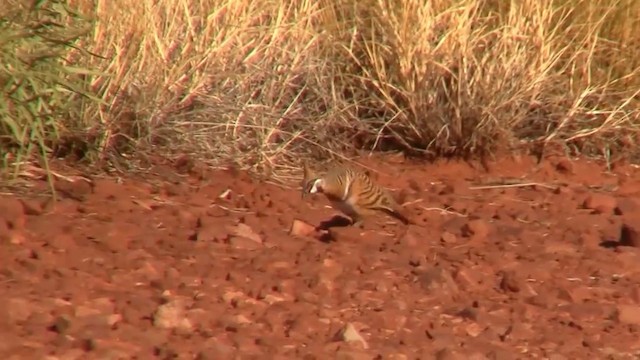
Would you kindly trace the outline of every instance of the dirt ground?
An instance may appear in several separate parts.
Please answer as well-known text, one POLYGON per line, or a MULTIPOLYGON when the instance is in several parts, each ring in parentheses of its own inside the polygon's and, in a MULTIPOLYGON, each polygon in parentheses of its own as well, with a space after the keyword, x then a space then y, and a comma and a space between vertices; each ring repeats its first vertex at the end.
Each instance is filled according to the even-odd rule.
POLYGON ((149 176, 67 181, 58 178, 59 202, 46 200, 46 181, 32 180, 32 196, 3 194, 0 200, 0 285, 1 289, 0 356, 6 359, 382 359, 637 359, 640 354, 640 180, 637 166, 616 163, 611 170, 593 161, 550 157, 538 165, 533 159, 505 157, 491 164, 489 171, 463 162, 411 163, 395 158, 366 160, 373 176, 400 198, 419 224, 407 227, 384 215, 366 220, 362 228, 334 227, 328 235, 291 235, 289 231, 295 218, 316 226, 336 214, 321 195, 302 200, 295 183, 289 189, 252 179, 237 171, 158 165, 149 176))

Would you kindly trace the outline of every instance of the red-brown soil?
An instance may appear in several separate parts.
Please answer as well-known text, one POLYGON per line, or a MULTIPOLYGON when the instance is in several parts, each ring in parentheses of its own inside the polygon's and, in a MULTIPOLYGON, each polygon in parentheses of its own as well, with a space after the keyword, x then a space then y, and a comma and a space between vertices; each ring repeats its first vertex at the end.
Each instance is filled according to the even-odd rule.
MULTIPOLYGON (((321 195, 302 201, 298 188, 287 189, 228 170, 193 171, 182 176, 177 168, 158 167, 156 173, 143 177, 57 181, 60 199, 55 205, 39 197, 4 195, 0 198, 0 286, 2 291, 0 357, 7 359, 126 359, 130 358, 227 359, 562 359, 586 358, 631 359, 640 354, 640 267, 638 229, 640 214, 640 181, 638 168, 621 163, 608 172, 603 165, 585 160, 547 159, 537 166, 532 159, 514 159, 495 161, 488 171, 459 162, 420 164, 380 159, 365 161, 379 181, 401 197, 420 225, 407 227, 383 215, 366 220, 362 228, 332 228, 333 241, 288 234, 294 218, 316 225, 336 214, 321 195)), ((33 190, 46 194, 46 182, 33 180, 33 190)))

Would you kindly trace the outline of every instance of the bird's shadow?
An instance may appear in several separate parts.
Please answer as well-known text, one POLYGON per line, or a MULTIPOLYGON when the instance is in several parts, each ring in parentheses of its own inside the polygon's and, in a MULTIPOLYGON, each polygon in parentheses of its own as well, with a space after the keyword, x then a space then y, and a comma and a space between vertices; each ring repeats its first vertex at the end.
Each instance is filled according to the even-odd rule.
POLYGON ((324 233, 320 236, 319 240, 326 243, 336 241, 336 234, 330 230, 333 228, 342 227, 346 227, 352 225, 351 220, 342 216, 336 215, 328 220, 323 221, 318 225, 316 229, 321 231, 324 233))
POLYGON ((334 216, 328 220, 323 221, 318 225, 317 229, 320 230, 330 230, 331 228, 338 227, 346 227, 352 225, 352 221, 349 219, 345 217, 338 215, 334 216))

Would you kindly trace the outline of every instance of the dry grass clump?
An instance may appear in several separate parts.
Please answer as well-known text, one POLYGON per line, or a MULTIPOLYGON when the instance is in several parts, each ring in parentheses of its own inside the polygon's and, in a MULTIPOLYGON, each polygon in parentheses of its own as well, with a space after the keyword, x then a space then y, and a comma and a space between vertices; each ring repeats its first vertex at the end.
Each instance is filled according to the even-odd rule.
MULTIPOLYGON (((56 148, 70 150, 69 143, 84 142, 84 156, 94 159, 122 159, 121 155, 149 152, 186 153, 215 162, 231 160, 256 171, 281 171, 296 163, 300 157, 321 153, 335 156, 353 149, 380 150, 399 149, 416 154, 451 155, 486 154, 498 149, 558 140, 579 152, 596 150, 606 154, 622 145, 635 145, 639 111, 640 74, 639 69, 640 3, 633 0, 572 1, 548 0, 526 0, 514 3, 496 0, 396 1, 366 0, 354 3, 342 0, 301 1, 241 0, 68 0, 70 6, 95 19, 92 35, 74 42, 76 47, 92 54, 67 46, 66 58, 75 67, 97 71, 83 77, 91 93, 104 101, 77 104, 78 118, 61 117, 40 135, 61 133, 56 148)), ((5 137, 13 134, 0 127, 5 137)))
POLYGON ((81 126, 79 122, 85 112, 100 103, 101 99, 93 96, 85 81, 87 76, 100 73, 76 66, 67 56, 77 41, 92 30, 91 22, 62 3, 9 0, 0 9, 0 159, 2 168, 12 164, 21 164, 35 155, 45 159, 49 156, 60 138, 61 133, 71 133, 81 126))

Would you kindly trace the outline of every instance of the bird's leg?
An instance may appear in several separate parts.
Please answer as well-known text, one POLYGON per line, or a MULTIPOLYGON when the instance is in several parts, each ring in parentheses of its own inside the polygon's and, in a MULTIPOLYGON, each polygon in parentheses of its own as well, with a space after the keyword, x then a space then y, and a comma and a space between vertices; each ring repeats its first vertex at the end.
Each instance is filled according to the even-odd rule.
POLYGON ((352 226, 355 227, 363 228, 363 219, 359 216, 354 214, 354 215, 351 216, 352 226))

